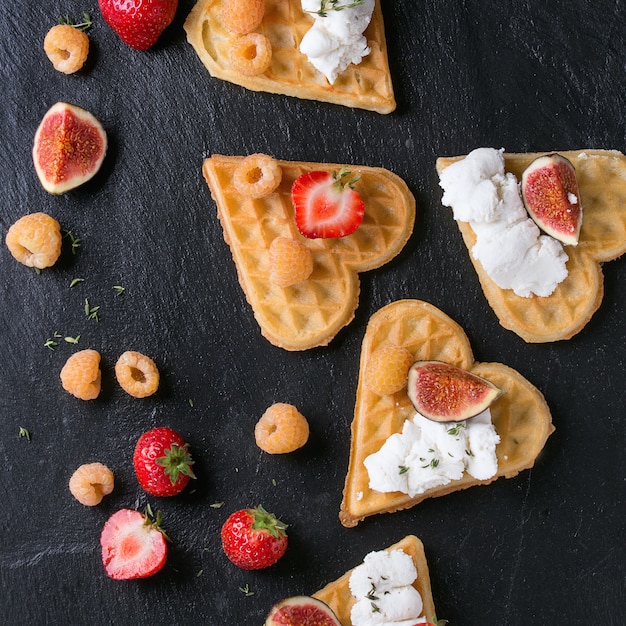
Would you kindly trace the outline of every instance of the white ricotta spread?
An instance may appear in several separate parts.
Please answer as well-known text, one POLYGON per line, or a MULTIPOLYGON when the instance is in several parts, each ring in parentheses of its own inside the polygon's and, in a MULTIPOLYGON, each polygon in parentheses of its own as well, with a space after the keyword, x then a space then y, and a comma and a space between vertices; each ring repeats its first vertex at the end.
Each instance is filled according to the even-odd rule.
POLYGON ((471 253, 481 264, 486 272, 500 288, 513 290, 517 296, 528 297, 534 294, 538 296, 549 296, 560 282, 567 277, 566 263, 568 258, 560 242, 542 233, 526 212, 516 177, 510 173, 505 173, 503 149, 480 148, 471 152, 466 158, 447 167, 440 173, 440 185, 444 191, 442 199, 443 204, 452 208, 455 219, 469 223, 477 238, 471 253))
POLYGON ((349 582, 350 590, 356 601, 351 610, 351 621, 354 626, 412 626, 426 621, 425 617, 421 617, 423 606, 421 595, 411 584, 417 579, 417 572, 412 558, 400 549, 372 552, 365 557, 364 562, 353 570, 349 582))
POLYGON ((322 6, 322 0, 301 0, 302 9, 314 17, 313 25, 303 38, 300 45, 300 51, 307 56, 310 63, 328 79, 329 83, 333 84, 339 73, 345 70, 351 63, 358 64, 371 51, 363 34, 370 22, 376 0, 365 0, 356 6, 348 7, 354 0, 338 0, 334 6, 338 8, 345 5, 347 7, 339 10, 333 9, 331 2, 327 2, 327 9, 324 17, 318 14, 322 6))
POLYGON ((496 445, 501 441, 492 423, 490 410, 486 409, 483 413, 463 422, 441 423, 430 420, 417 413, 412 420, 405 420, 402 432, 391 435, 379 450, 365 458, 364 464, 368 472, 370 489, 380 492, 402 492, 414 497, 432 488, 442 486, 461 478, 465 471, 478 480, 484 480, 493 477, 497 471, 496 445))

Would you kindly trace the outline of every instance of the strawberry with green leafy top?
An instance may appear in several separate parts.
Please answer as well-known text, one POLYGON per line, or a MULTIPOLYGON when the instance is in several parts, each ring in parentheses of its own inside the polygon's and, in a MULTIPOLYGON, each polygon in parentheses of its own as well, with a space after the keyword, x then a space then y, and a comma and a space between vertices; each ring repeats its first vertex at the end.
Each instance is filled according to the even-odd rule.
POLYGON ((143 434, 137 442, 133 457, 133 464, 137 478, 142 488, 151 495, 164 497, 176 495, 184 489, 191 478, 196 478, 192 469, 194 462, 188 450, 188 445, 181 436, 171 428, 163 427, 156 427, 143 434))
POLYGON ((246 570, 253 570, 265 568, 274 564, 282 557, 286 550, 288 541, 286 531, 287 526, 260 505, 253 509, 243 509, 231 514, 223 525, 221 531, 222 546, 227 557, 237 566, 246 570))
POLYGON ((105 20, 126 44, 137 50, 147 50, 155 44, 165 28, 169 26, 173 20, 178 6, 178 0, 99 0, 99 8, 105 20))
POLYGON ((101 533, 102 561, 107 575, 111 578, 118 580, 125 580, 149 577, 162 569, 165 564, 167 556, 167 538, 160 527, 161 517, 158 513, 155 521, 136 510, 122 509, 113 514, 105 524, 101 533))
POLYGON ((295 222, 301 234, 308 238, 339 238, 350 234, 356 230, 362 222, 365 209, 363 199, 354 187, 361 176, 352 176, 345 166, 337 172, 315 171, 302 174, 293 182, 291 196, 295 212, 295 222))

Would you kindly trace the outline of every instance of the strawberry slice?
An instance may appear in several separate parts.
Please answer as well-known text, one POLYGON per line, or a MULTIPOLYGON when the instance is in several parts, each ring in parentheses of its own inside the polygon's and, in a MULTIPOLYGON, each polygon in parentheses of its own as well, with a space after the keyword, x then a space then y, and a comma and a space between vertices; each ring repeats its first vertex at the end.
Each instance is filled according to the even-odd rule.
POLYGON ((360 176, 350 178, 350 172, 343 166, 338 172, 314 171, 300 175, 293 183, 291 194, 295 213, 296 224, 301 234, 308 238, 339 238, 353 233, 362 222, 365 208, 363 200, 358 192, 353 188, 360 176))
POLYGON ((113 514, 106 522, 101 533, 102 559, 106 574, 112 579, 121 580, 144 578, 152 575, 159 571, 164 566, 167 556, 167 548, 166 537, 159 527, 160 521, 160 513, 154 523, 147 515, 134 510, 122 509, 113 514))

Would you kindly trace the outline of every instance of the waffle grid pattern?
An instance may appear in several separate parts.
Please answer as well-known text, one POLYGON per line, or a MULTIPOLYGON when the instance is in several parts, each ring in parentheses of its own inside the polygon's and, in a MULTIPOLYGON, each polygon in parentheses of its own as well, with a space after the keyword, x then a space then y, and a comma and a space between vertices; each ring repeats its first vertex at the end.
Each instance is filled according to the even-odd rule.
POLYGON ((459 325, 434 306, 416 299, 395 302, 381 309, 370 319, 363 342, 349 462, 340 514, 340 520, 344 526, 351 527, 367 516, 411 507, 428 497, 435 497, 478 484, 485 484, 502 476, 511 477, 523 470, 531 467, 553 429, 549 409, 541 393, 517 372, 504 365, 496 363, 476 363, 466 335, 459 325), (413 499, 402 493, 381 493, 370 490, 368 474, 363 462, 368 455, 378 450, 390 435, 401 431, 405 419, 410 418, 415 412, 404 390, 391 396, 380 397, 368 390, 363 382, 363 375, 370 355, 379 347, 389 343, 400 345, 413 352, 416 360, 438 360, 448 362, 473 372, 490 380, 506 392, 492 407, 492 419, 502 441, 497 447, 498 473, 492 480, 478 481, 467 475, 445 486, 431 489, 413 499))
POLYGON ((212 76, 234 83, 252 90, 281 94, 388 113, 396 108, 389 68, 381 7, 377 1, 370 25, 365 33, 372 52, 357 66, 349 66, 331 86, 299 50, 300 41, 311 26, 313 18, 302 11, 300 0, 266 0, 266 8, 263 21, 258 31, 267 36, 272 46, 272 58, 269 69, 262 75, 247 77, 236 72, 230 67, 229 50, 234 36, 222 26, 220 17, 223 0, 199 0, 188 16, 185 25, 188 40, 212 76))
POLYGON ((217 204, 219 217, 237 267, 239 280, 264 335, 274 344, 289 350, 302 350, 328 343, 342 327, 351 321, 358 302, 359 288, 358 272, 376 268, 393 258, 403 247, 412 231, 415 217, 415 200, 403 181, 395 175, 381 168, 351 167, 351 171, 362 176, 356 188, 364 198, 366 209, 364 221, 352 235, 336 239, 306 239, 300 235, 295 224, 290 191, 294 180, 303 172, 318 169, 339 170, 341 165, 278 161, 282 169, 282 182, 277 191, 261 199, 242 198, 231 183, 234 170, 243 157, 227 157, 215 155, 206 161, 203 170, 217 204), (308 280, 288 288, 277 287, 269 282, 269 246, 276 236, 298 238, 310 247, 314 261, 314 270, 308 280))

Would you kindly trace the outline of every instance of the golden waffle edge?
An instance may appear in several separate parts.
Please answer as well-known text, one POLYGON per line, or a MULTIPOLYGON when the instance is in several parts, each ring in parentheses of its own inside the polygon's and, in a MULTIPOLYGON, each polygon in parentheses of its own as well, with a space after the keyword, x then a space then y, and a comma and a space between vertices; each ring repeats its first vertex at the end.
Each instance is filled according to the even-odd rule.
MULTIPOLYGON (((390 551, 397 549, 401 549, 411 557, 415 565, 418 575, 413 585, 421 595, 423 603, 423 613, 428 619, 432 619, 435 614, 435 608, 432 593, 428 566, 422 542, 415 535, 408 535, 400 541, 385 550, 390 551)), ((330 583, 314 594, 314 597, 326 603, 334 612, 343 626, 351 626, 350 612, 355 601, 349 589, 349 581, 352 569, 338 579, 330 583)))
MULTIPOLYGON (((582 330, 600 306, 604 292, 601 264, 619 257, 626 251, 626 157, 618 151, 602 150, 577 150, 558 152, 571 161, 576 169, 583 212, 583 219, 578 246, 564 246, 569 259, 567 264, 568 276, 550 296, 525 298, 518 296, 512 291, 499 288, 483 269, 481 264, 470 254, 470 259, 478 275, 483 292, 503 327, 514 332, 529 343, 542 343, 568 339, 582 330)), ((520 180, 522 172, 535 159, 545 153, 505 153, 505 168, 520 180)), ((475 245, 476 237, 469 224, 456 221, 469 251, 475 245)), ((438 173, 463 156, 439 158, 436 165, 438 173)))
POLYGON ((441 496, 479 484, 487 484, 500 477, 512 477, 533 466, 548 437, 554 430, 549 408, 541 392, 516 371, 500 363, 476 363, 467 337, 461 327, 443 312, 430 304, 419 300, 400 300, 383 307, 370 318, 363 340, 354 416, 351 428, 350 456, 339 517, 343 526, 352 527, 369 515, 393 512, 411 507, 427 498, 441 496), (401 492, 380 493, 370 489, 368 473, 363 463, 368 455, 379 450, 389 436, 402 430, 403 422, 416 413, 404 389, 393 395, 380 397, 367 389, 363 377, 369 357, 376 349, 389 344, 403 346, 413 353, 416 360, 436 360, 443 361, 473 372, 491 381, 506 392, 491 406, 492 420, 501 440, 496 449, 498 460, 498 472, 491 479, 479 481, 468 474, 443 486, 430 489, 413 498, 401 492))
POLYGON ((266 0, 265 16, 258 30, 269 38, 272 45, 272 60, 267 72, 257 76, 244 76, 230 68, 229 55, 230 46, 235 36, 221 25, 220 10, 223 0, 199 0, 189 13, 184 25, 188 41, 213 77, 228 81, 254 91, 260 91, 337 104, 374 111, 385 114, 393 111, 396 106, 389 68, 383 18, 379 0, 377 0, 370 24, 364 34, 372 51, 357 65, 350 65, 331 86, 299 50, 300 41, 313 22, 313 18, 302 11, 300 0, 266 0))
POLYGON ((276 191, 260 199, 243 198, 234 188, 232 178, 235 168, 245 157, 214 155, 204 161, 203 172, 217 206, 218 216, 237 268, 238 279, 264 336, 273 344, 287 350, 298 351, 328 344, 340 330, 352 320, 358 303, 360 287, 358 273, 377 268, 389 261, 401 251, 412 232, 415 219, 415 199, 404 181, 397 175, 383 168, 354 165, 347 166, 352 173, 362 176, 354 188, 362 195, 366 206, 363 222, 355 232, 342 238, 308 239, 300 235, 296 227, 291 199, 291 185, 301 173, 315 170, 338 171, 344 165, 277 160, 282 170, 282 182, 276 191), (269 247, 273 239, 279 236, 298 238, 310 248, 314 259, 314 269, 309 279, 292 287, 280 288, 269 282, 269 247))

